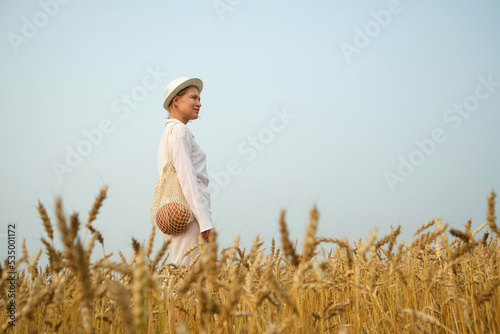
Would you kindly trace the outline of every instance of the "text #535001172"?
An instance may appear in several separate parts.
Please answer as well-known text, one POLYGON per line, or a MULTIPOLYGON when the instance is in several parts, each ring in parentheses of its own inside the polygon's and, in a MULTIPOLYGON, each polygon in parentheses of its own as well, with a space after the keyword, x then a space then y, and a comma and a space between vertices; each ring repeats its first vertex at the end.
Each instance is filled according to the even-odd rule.
POLYGON ((7 290, 8 303, 7 310, 7 321, 10 326, 15 326, 16 312, 16 279, 17 275, 16 264, 16 224, 10 222, 7 226, 7 275, 8 273, 7 285, 8 289, 7 290))

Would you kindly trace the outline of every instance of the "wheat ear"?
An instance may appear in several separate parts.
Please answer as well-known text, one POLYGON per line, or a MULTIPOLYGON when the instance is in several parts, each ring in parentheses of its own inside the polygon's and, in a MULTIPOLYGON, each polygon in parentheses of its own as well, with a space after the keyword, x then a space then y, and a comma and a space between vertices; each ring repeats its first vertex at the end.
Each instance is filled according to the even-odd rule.
MULTIPOLYGON (((91 224, 96 218, 100 208, 101 207, 103 202, 107 195, 108 186, 104 185, 101 189, 95 200, 91 209, 89 212, 89 214, 86 226, 88 228, 91 224)), ((83 241, 84 245, 85 244, 87 232, 87 229, 84 236, 83 241)))
POLYGON ((500 229, 498 228, 496 224, 495 207, 495 203, 496 193, 492 190, 490 195, 488 198, 488 203, 487 220, 489 227, 493 233, 494 232, 497 236, 498 237, 500 237, 500 229))
POLYGON ((290 259, 292 264, 296 267, 299 263, 299 260, 295 252, 295 250, 291 242, 290 241, 286 223, 285 220, 285 210, 282 210, 280 214, 279 224, 280 226, 281 241, 283 246, 283 250, 285 254, 286 257, 290 259))
POLYGON ((314 256, 314 252, 318 242, 315 237, 316 232, 319 219, 319 213, 315 205, 309 215, 309 225, 307 226, 305 239, 304 244, 304 248, 303 255, 300 262, 304 263, 310 260, 314 256))

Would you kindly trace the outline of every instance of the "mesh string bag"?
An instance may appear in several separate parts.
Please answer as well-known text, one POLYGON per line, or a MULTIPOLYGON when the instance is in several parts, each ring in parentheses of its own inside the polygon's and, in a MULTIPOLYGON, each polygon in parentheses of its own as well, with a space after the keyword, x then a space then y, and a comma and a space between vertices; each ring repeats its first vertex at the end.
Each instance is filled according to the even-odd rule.
MULTIPOLYGON (((162 233, 169 235, 177 235, 183 233, 187 228, 189 224, 194 218, 193 214, 185 198, 178 180, 177 174, 175 169, 171 162, 168 137, 167 140, 167 162, 163 169, 163 171, 157 182, 154 190, 152 202, 150 210, 150 215, 151 223, 157 226, 162 233)), ((169 137, 172 132, 174 125, 170 128, 169 137)))

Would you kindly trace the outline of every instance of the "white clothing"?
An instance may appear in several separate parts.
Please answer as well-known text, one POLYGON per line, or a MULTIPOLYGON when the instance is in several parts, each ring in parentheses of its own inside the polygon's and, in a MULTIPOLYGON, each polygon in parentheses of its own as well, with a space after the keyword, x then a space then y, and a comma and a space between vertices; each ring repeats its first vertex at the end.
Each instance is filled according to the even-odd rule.
POLYGON ((171 262, 177 265, 187 265, 191 263, 191 257, 189 256, 182 258, 185 253, 193 244, 197 244, 200 233, 213 228, 211 217, 210 202, 210 194, 208 190, 209 181, 206 166, 206 156, 204 152, 195 140, 187 126, 178 120, 174 119, 169 119, 166 124, 164 132, 161 139, 158 151, 158 167, 159 175, 163 174, 163 169, 167 161, 167 139, 170 150, 170 155, 172 163, 176 171, 182 191, 192 211, 195 218, 189 225, 188 229, 182 234, 174 236, 170 236, 163 234, 165 240, 171 237, 171 242, 169 248, 171 256, 171 262), (169 135, 170 130, 173 125, 174 127, 171 134, 169 135))

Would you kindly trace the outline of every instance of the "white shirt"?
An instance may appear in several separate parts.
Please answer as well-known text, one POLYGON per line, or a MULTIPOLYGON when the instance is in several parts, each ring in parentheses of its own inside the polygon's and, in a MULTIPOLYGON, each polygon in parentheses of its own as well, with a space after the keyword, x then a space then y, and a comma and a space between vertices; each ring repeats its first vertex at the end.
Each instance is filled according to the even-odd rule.
POLYGON ((206 166, 206 156, 204 152, 195 140, 188 127, 180 121, 175 119, 169 119, 166 124, 164 132, 161 139, 158 151, 158 167, 159 175, 163 174, 163 169, 168 160, 167 151, 167 136, 170 150, 170 155, 172 163, 176 171, 182 191, 193 213, 195 220, 189 224, 188 228, 184 233, 171 237, 163 234, 165 239, 171 238, 171 243, 169 249, 172 257, 171 261, 176 264, 190 264, 191 257, 182 258, 184 254, 192 245, 197 243, 199 234, 202 232, 213 228, 211 217, 210 202, 210 194, 208 190, 209 181, 206 166), (169 135, 170 130, 173 125, 174 127, 171 134, 169 135))
POLYGON ((172 163, 176 171, 184 195, 200 227, 200 232, 214 228, 211 221, 210 200, 210 195, 208 188, 209 181, 206 166, 206 154, 197 143, 194 138, 188 127, 177 119, 169 119, 166 124, 165 130, 161 138, 158 153, 158 167, 159 175, 163 174, 163 169, 167 161, 167 137, 172 126, 175 125, 169 138, 169 144, 172 163))

